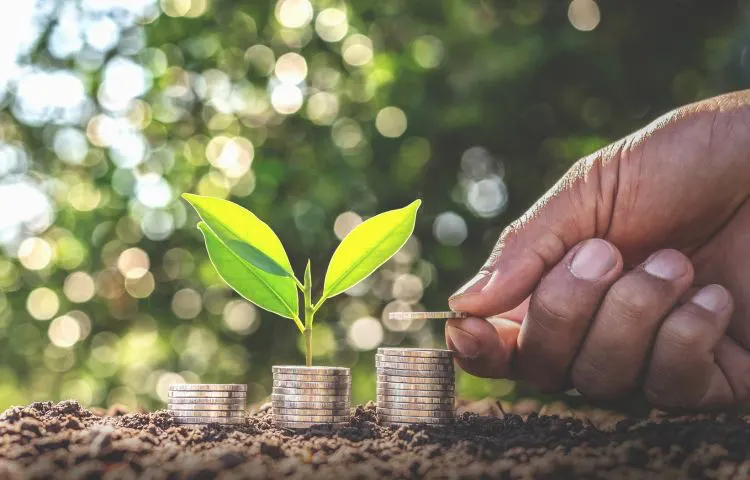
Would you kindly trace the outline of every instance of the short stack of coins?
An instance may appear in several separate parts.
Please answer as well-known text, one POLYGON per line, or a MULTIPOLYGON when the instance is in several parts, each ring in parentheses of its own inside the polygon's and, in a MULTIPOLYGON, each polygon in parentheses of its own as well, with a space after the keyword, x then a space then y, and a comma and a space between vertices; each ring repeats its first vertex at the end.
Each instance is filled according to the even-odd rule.
POLYGON ((337 426, 349 421, 350 415, 351 387, 351 372, 349 368, 334 367, 273 366, 272 412, 275 425, 283 428, 300 429, 322 424, 326 425, 337 426))
POLYGON ((454 394, 455 384, 452 352, 450 350, 402 348, 379 348, 376 357, 377 383, 377 416, 380 423, 387 425, 404 425, 415 424, 446 425, 452 423, 454 416, 454 394))
POLYGON ((245 423, 244 413, 247 402, 247 385, 241 384, 170 384, 168 392, 168 412, 175 418, 176 422, 182 425, 203 425, 213 423, 224 425, 236 425, 245 423))

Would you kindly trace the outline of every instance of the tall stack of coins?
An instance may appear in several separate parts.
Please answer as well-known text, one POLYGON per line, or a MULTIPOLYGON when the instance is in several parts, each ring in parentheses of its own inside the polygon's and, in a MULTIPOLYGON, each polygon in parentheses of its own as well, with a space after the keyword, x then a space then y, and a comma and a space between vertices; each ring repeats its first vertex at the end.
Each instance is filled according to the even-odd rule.
POLYGON ((400 348, 379 348, 376 357, 377 381, 377 414, 379 422, 390 425, 425 424, 436 425, 446 425, 454 420, 454 393, 455 385, 452 352, 448 350, 400 348))
POLYGON ((200 425, 214 423, 225 425, 235 425, 245 423, 244 412, 247 401, 247 385, 241 384, 170 384, 168 392, 168 410, 179 424, 188 425, 200 425))
POLYGON ((273 366, 273 381, 272 402, 274 423, 279 427, 290 428, 307 428, 318 424, 338 425, 348 421, 350 414, 351 384, 351 373, 349 368, 330 367, 273 366))

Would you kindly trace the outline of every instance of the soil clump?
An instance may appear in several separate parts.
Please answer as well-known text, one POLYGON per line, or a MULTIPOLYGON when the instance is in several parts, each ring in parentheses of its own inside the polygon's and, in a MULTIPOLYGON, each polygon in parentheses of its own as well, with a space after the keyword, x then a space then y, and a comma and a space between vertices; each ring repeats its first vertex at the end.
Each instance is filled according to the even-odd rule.
POLYGON ((319 427, 298 433, 273 427, 268 405, 247 416, 247 425, 235 427, 207 426, 195 428, 179 427, 166 411, 126 414, 122 409, 88 410, 71 400, 58 403, 44 402, 7 409, 0 417, 0 479, 32 478, 108 479, 299 478, 590 478, 741 478, 750 476, 750 431, 746 417, 728 414, 670 417, 654 414, 650 419, 634 420, 598 410, 568 410, 558 405, 527 414, 520 403, 506 413, 493 401, 476 402, 461 406, 456 424, 447 428, 421 427, 380 427, 375 421, 375 408, 372 403, 357 407, 349 424, 335 431, 319 427))

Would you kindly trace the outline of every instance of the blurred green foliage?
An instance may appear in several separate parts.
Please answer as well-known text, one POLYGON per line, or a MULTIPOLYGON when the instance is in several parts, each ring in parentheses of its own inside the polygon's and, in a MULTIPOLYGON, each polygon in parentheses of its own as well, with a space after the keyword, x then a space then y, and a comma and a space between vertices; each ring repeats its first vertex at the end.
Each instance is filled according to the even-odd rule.
MULTIPOLYGON (((414 238, 375 275, 321 310, 314 338, 315 362, 353 367, 355 402, 374 398, 374 349, 381 345, 442 346, 442 324, 396 324, 382 320, 384 312, 400 309, 445 309, 447 296, 480 266, 502 228, 520 214, 576 160, 675 106, 750 83, 750 2, 573 0, 469 1, 188 0, 134 1, 39 0, 35 2, 6 2, 0 59, 0 406, 71 397, 92 405, 124 404, 152 408, 162 406, 168 382, 248 382, 252 401, 266 397, 271 383, 270 364, 303 363, 301 341, 292 322, 257 310, 223 286, 205 255, 194 215, 177 197, 184 191, 229 198, 252 210, 279 233, 295 267, 312 258, 313 278, 320 278, 340 237, 365 217, 423 198, 414 238)), ((458 390, 466 397, 518 395, 521 390, 508 381, 484 381, 461 375, 458 390)))

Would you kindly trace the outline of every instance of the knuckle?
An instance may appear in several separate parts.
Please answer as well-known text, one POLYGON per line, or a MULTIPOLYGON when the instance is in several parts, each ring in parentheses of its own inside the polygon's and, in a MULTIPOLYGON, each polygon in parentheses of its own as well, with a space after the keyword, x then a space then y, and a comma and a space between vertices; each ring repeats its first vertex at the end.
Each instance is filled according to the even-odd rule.
POLYGON ((657 309, 668 301, 671 303, 671 295, 668 295, 661 282, 642 282, 638 279, 632 278, 624 280, 617 283, 611 288, 606 298, 606 301, 613 312, 624 320, 635 323, 654 320, 643 314, 657 309))
POLYGON ((598 362, 583 358, 575 362, 572 372, 571 378, 574 387, 586 397, 596 400, 613 400, 627 393, 631 388, 630 382, 621 377, 617 382, 613 381, 614 375, 610 372, 598 366, 598 362))
POLYGON ((535 322, 540 323, 545 329, 553 331, 563 329, 567 329, 580 318, 581 314, 576 310, 575 302, 571 302, 569 297, 563 297, 549 289, 541 288, 533 294, 529 308, 529 313, 535 322))
POLYGON ((702 320, 694 317, 690 318, 683 314, 664 323, 659 333, 660 340, 664 342, 672 349, 674 349, 681 353, 702 352, 708 349, 706 344, 710 341, 712 336, 710 331, 704 327, 702 320))
POLYGON ((642 313, 648 309, 652 301, 650 297, 647 293, 637 291, 637 289, 627 288, 621 284, 616 284, 610 291, 607 297, 607 302, 612 310, 625 319, 631 321, 636 322, 643 318, 642 313))

